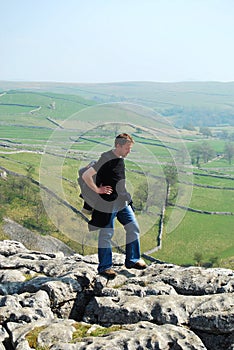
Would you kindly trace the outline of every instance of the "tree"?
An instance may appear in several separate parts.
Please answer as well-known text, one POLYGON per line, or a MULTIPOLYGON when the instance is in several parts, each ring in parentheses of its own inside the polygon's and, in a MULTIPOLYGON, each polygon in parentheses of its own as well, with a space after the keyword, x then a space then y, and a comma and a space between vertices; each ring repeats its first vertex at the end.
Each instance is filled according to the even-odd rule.
POLYGON ((197 167, 201 166, 200 165, 200 160, 202 152, 201 146, 200 144, 196 144, 192 149, 191 151, 192 163, 192 164, 196 164, 197 167))
POLYGON ((167 165, 165 166, 164 167, 164 173, 167 186, 166 193, 166 207, 168 204, 169 198, 171 186, 173 186, 177 183, 178 179, 178 174, 176 166, 172 165, 167 165))
POLYGON ((172 165, 168 165, 164 166, 164 173, 166 178, 166 182, 170 185, 174 185, 177 181, 178 177, 178 174, 176 166, 172 165))
POLYGON ((208 138, 210 136, 212 136, 212 134, 209 128, 207 127, 200 127, 199 132, 208 138))
POLYGON ((210 146, 208 142, 204 142, 200 144, 197 144, 193 147, 191 151, 192 163, 198 165, 196 166, 200 166, 200 159, 202 158, 204 163, 206 163, 211 159, 214 157, 215 153, 211 146, 210 146))
POLYGON ((234 144, 230 142, 227 142, 225 145, 224 151, 224 155, 227 160, 228 160, 229 164, 231 164, 233 156, 234 156, 234 144))
POLYGON ((134 190, 133 200, 134 206, 137 211, 141 211, 146 210, 145 205, 147 201, 148 193, 148 187, 146 182, 141 182, 137 187, 135 191, 134 190))
POLYGON ((185 148, 186 147, 180 146, 177 149, 176 156, 176 160, 181 164, 190 164, 191 160, 190 156, 188 152, 185 148))
POLYGON ((183 125, 183 129, 185 129, 191 131, 195 131, 196 130, 193 124, 189 122, 183 125))
POLYGON ((202 155, 204 163, 208 163, 207 162, 214 157, 215 153, 211 146, 210 146, 208 142, 203 142, 201 145, 202 155))
POLYGON ((201 252, 195 252, 194 255, 194 259, 196 263, 197 266, 201 266, 202 261, 203 257, 203 256, 201 252))
POLYGON ((151 210, 155 211, 162 207, 162 206, 165 202, 165 195, 166 191, 165 186, 165 182, 164 180, 160 178, 156 178, 148 176, 148 177, 139 183, 139 184, 134 191, 133 196, 133 203, 135 210, 149 213, 150 209, 151 210))

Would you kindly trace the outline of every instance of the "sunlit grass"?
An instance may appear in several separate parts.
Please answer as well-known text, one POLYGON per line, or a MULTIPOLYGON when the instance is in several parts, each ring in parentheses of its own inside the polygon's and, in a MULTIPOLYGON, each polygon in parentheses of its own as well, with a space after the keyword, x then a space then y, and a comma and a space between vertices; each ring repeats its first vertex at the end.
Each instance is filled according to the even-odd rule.
MULTIPOLYGON (((177 264, 194 264, 194 253, 199 252, 203 255, 203 259, 207 261, 212 257, 216 256, 220 259, 227 258, 227 255, 234 256, 233 236, 234 216, 229 216, 209 215, 187 212, 184 218, 178 227, 173 231, 169 233, 164 232, 161 250, 153 255, 160 259, 177 264)), ((172 209, 178 211, 180 209, 172 209)))

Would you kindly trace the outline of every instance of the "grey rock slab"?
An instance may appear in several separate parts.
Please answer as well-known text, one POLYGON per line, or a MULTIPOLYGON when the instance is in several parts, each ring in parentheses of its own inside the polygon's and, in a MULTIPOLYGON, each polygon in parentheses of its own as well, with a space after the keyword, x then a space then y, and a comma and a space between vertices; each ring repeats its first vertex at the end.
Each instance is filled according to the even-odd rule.
POLYGON ((48 347, 53 344, 61 341, 66 344, 70 342, 75 329, 73 325, 74 321, 73 320, 51 319, 42 319, 40 320, 34 321, 28 324, 24 324, 20 326, 18 324, 10 323, 8 325, 12 338, 13 345, 16 350, 20 350, 24 349, 27 350, 31 349, 28 343, 27 339, 27 335, 34 330, 39 329, 39 333, 37 339, 38 347, 48 347))
POLYGON ((196 306, 191 307, 188 301, 188 297, 193 304, 193 297, 177 296, 150 296, 142 297, 121 295, 115 298, 103 297, 94 297, 87 306, 84 315, 84 321, 90 323, 95 323, 107 326, 114 324, 136 323, 142 321, 147 321, 156 322, 160 324, 168 323, 177 324, 188 324, 189 320, 189 311, 192 312, 196 306))
POLYGON ((39 333, 38 338, 38 345, 42 347, 45 346, 49 346, 49 347, 55 343, 55 344, 60 341, 60 342, 69 343, 72 339, 73 334, 75 331, 74 325, 74 321, 72 320, 56 320, 49 325, 43 330, 39 333))
POLYGON ((10 333, 12 341, 12 345, 15 350, 30 350, 32 349, 29 345, 27 340, 26 339, 27 334, 36 328, 43 327, 43 328, 50 324, 54 321, 53 320, 47 319, 42 319, 38 320, 33 320, 32 322, 25 324, 21 324, 14 322, 8 322, 7 324, 8 332, 10 333))
POLYGON ((191 296, 171 295, 149 296, 144 297, 130 296, 123 295, 119 293, 117 297, 94 297, 87 306, 84 315, 84 321, 90 323, 95 323, 107 326, 113 324, 136 323, 142 321, 150 321, 159 324, 163 324, 168 323, 176 325, 186 325, 190 326, 194 329, 204 329, 210 332, 229 333, 233 331, 233 294, 227 294, 208 296, 191 296))
POLYGON ((0 255, 8 256, 16 254, 17 253, 26 252, 29 250, 21 243, 16 241, 10 240, 2 240, 0 246, 0 255))
POLYGON ((22 272, 18 270, 0 270, 0 282, 3 283, 17 282, 21 282, 25 281, 26 278, 22 272))
POLYGON ((211 298, 209 297, 203 298, 203 302, 194 310, 190 317, 190 325, 192 329, 197 330, 207 331, 208 333, 221 334, 226 334, 234 332, 234 294, 229 294, 225 293, 227 294, 216 295, 211 298))
POLYGON ((57 306, 69 300, 73 300, 76 298, 77 294, 78 293, 82 291, 82 289, 79 283, 75 280, 71 278, 64 278, 59 280, 46 282, 42 287, 42 290, 45 290, 49 296, 51 302, 53 306, 57 306))
POLYGON ((26 281, 19 286, 18 294, 19 293, 25 293, 23 292, 35 293, 41 289, 42 289, 42 286, 49 282, 53 281, 55 279, 42 275, 44 274, 37 274, 36 276, 27 281, 26 281))
POLYGON ((28 323, 41 318, 53 318, 54 316, 51 310, 50 305, 50 300, 48 294, 44 291, 39 291, 34 294, 25 293, 18 295, 8 296, 4 299, 0 300, 1 310, 0 317, 0 321, 5 323, 10 322, 21 323, 23 322, 28 323))
POLYGON ((41 252, 46 253, 51 252, 55 253, 58 252, 62 252, 66 255, 70 255, 75 252, 65 244, 59 240, 53 237, 49 236, 43 236, 37 233, 33 232, 19 224, 8 218, 3 221, 5 221, 3 227, 4 232, 13 240, 17 239, 24 244, 27 248, 31 250, 35 249, 41 252))
POLYGON ((69 318, 73 311, 73 318, 80 318, 79 314, 81 312, 78 295, 82 292, 82 288, 79 283, 75 280, 71 278, 64 278, 57 281, 51 281, 46 283, 42 286, 42 290, 46 291, 50 299, 51 304, 51 308, 56 315, 61 318, 69 318), (76 316, 74 314, 76 308, 76 316))
POLYGON ((141 322, 136 325, 126 325, 119 331, 115 331, 108 335, 100 337, 91 337, 83 338, 81 341, 74 344, 63 344, 65 343, 54 344, 49 350, 95 350, 99 349, 108 350, 110 349, 115 350, 138 350, 147 349, 168 350, 172 349, 189 350, 206 350, 206 348, 199 338, 193 333, 185 328, 168 325, 159 326, 148 322, 141 322))
POLYGON ((147 274, 149 280, 161 280, 166 283, 170 285, 175 289, 178 294, 189 295, 199 295, 210 294, 223 293, 227 292, 229 293, 234 292, 234 271, 228 269, 212 268, 207 269, 199 267, 183 267, 174 265, 162 264, 157 264, 153 263, 155 264, 151 264, 143 274, 147 274))
POLYGON ((66 256, 62 253, 30 251, 17 242, 5 241, 0 249, 0 321, 3 325, 0 344, 9 348, 8 340, 12 339, 12 348, 19 350, 30 350, 25 334, 35 327, 42 327, 38 338, 41 343, 53 350, 100 349, 171 349, 199 349, 218 350, 234 350, 233 302, 234 292, 234 274, 232 270, 218 268, 184 267, 163 263, 153 263, 144 270, 126 269, 124 265, 124 255, 113 253, 113 266, 119 275, 113 280, 109 280, 97 274, 97 254, 84 257, 78 254, 66 256), (85 321, 91 328, 118 325, 123 329, 104 336, 95 337, 90 335, 75 343, 70 342, 75 321, 85 321), (68 339, 63 335, 63 323, 67 331, 68 339))
POLYGON ((143 278, 141 280, 140 278, 133 281, 132 279, 128 279, 128 281, 123 286, 119 288, 121 291, 125 292, 126 295, 135 295, 143 297, 143 296, 156 295, 175 295, 177 294, 174 288, 171 286, 165 283, 160 281, 158 282, 145 282, 143 278))

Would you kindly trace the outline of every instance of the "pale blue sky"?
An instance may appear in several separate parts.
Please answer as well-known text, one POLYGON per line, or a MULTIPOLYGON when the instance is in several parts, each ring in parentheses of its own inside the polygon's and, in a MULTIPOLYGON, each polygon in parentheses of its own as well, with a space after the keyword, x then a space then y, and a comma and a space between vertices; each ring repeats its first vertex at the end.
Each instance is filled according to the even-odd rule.
POLYGON ((148 81, 185 81, 189 80, 208 81, 234 81, 234 0, 0 0, 0 80, 46 81, 69 82, 91 82, 148 81))

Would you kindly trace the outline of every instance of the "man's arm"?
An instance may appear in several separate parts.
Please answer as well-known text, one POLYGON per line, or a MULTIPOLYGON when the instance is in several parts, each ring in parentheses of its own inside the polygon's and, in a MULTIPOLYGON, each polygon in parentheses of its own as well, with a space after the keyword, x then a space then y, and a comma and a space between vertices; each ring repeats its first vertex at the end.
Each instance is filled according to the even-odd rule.
POLYGON ((95 193, 100 194, 111 194, 112 192, 112 187, 110 186, 103 186, 97 187, 93 179, 93 176, 96 175, 96 170, 92 167, 90 167, 83 173, 82 178, 85 182, 95 193))

